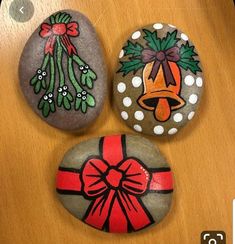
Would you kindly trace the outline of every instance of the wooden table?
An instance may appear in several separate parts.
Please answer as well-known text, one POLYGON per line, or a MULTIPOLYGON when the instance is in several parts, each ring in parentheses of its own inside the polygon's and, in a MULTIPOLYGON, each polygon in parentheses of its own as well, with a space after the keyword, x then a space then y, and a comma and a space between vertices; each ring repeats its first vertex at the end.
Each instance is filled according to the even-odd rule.
POLYGON ((95 244, 122 243, 129 244, 134 243, 183 244, 200 243, 200 233, 204 230, 225 230, 230 244, 232 236, 232 200, 235 196, 235 95, 234 48, 235 28, 234 8, 231 0, 178 0, 174 1, 142 0, 79 0, 34 1, 35 13, 31 20, 23 24, 15 22, 8 14, 8 8, 11 1, 4 0, 1 9, 0 79, 1 83, 0 102, 1 106, 0 127, 0 161, 1 165, 0 188, 0 244, 28 244, 90 243, 95 244), (76 219, 65 210, 56 197, 55 188, 55 176, 58 165, 65 151, 73 145, 85 139, 107 134, 133 132, 119 120, 112 110, 111 92, 112 80, 120 48, 130 33, 140 26, 155 22, 166 22, 178 26, 190 36, 197 48, 203 64, 205 80, 205 89, 197 116, 177 135, 170 138, 157 138, 149 137, 161 150, 168 160, 175 174, 175 190, 173 203, 170 213, 160 224, 141 233, 121 235, 109 234, 94 230, 76 219), (55 11, 68 8, 78 10, 87 15, 95 27, 103 45, 109 76, 109 88, 110 92, 101 115, 96 122, 82 134, 70 134, 51 127, 38 118, 27 104, 20 90, 17 73, 19 58, 25 43, 37 26, 49 15, 55 11))

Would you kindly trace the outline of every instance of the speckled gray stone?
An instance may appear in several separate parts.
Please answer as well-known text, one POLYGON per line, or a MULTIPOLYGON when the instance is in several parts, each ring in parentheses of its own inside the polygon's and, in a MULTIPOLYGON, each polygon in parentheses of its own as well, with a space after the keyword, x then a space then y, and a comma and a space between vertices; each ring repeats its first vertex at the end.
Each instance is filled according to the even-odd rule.
POLYGON ((171 204, 173 186, 172 173, 166 160, 155 146, 148 140, 142 137, 133 135, 117 135, 100 138, 96 138, 85 141, 75 146, 66 153, 60 165, 57 177, 57 181, 56 185, 59 198, 66 209, 77 218, 98 229, 110 232, 127 232, 136 231, 160 222, 168 212, 171 204), (119 203, 123 212, 117 211, 119 203), (114 197, 107 197, 114 191, 114 197), (105 209, 112 213, 105 215, 105 209), (102 202, 103 209, 98 207, 102 202), (118 204, 115 201, 115 196, 117 196, 118 204), (97 208, 90 209, 97 204, 97 208), (96 215, 96 210, 101 213, 96 215), (132 207, 130 200, 134 204, 132 207), (144 209, 145 214, 141 211, 144 209), (124 194, 124 198, 120 198, 124 194), (127 218, 123 217, 123 213, 127 218))
POLYGON ((94 121, 100 113, 102 108, 106 92, 106 84, 107 78, 106 69, 100 44, 95 30, 88 18, 76 11, 68 10, 62 10, 53 14, 45 20, 34 32, 28 40, 21 55, 19 66, 19 76, 21 89, 31 108, 45 121, 49 124, 55 127, 66 130, 76 131, 88 125, 94 121))

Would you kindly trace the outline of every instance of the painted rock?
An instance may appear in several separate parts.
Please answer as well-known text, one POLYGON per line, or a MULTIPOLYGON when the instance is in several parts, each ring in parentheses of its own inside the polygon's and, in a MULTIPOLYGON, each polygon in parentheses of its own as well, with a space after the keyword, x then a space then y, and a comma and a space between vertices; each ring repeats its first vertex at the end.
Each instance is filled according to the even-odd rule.
POLYGON ((169 210, 172 197, 173 186, 172 173, 166 161, 159 151, 148 140, 138 136, 122 135, 116 135, 88 140, 77 145, 67 152, 59 167, 56 186, 59 198, 64 206, 69 212, 89 225, 100 230, 122 233, 137 231, 156 223, 160 222, 169 210))
POLYGON ((106 70, 100 45, 97 35, 94 28, 88 19, 81 13, 69 10, 65 10, 53 14, 48 18, 36 29, 27 42, 20 59, 19 70, 20 86, 28 102, 34 111, 45 121, 51 125, 61 129, 70 130, 77 130, 86 126, 96 119, 101 111, 106 91, 106 70))
POLYGON ((142 28, 132 33, 120 52, 119 57, 119 62, 113 85, 114 98, 118 113, 128 126, 139 132, 151 135, 173 135, 189 121, 193 118, 196 108, 201 96, 203 83, 203 77, 202 70, 197 51, 187 35, 183 33, 174 26, 166 24, 157 23, 142 28))

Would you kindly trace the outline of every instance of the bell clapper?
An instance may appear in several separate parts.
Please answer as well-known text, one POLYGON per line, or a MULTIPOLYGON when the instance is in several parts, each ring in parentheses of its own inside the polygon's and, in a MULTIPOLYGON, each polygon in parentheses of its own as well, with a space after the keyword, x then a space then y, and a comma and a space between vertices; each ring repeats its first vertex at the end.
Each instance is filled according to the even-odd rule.
POLYGON ((171 114, 171 109, 168 101, 167 98, 159 98, 159 100, 155 108, 154 114, 155 112, 155 117, 158 121, 162 121, 162 122, 166 121, 170 116, 171 114))

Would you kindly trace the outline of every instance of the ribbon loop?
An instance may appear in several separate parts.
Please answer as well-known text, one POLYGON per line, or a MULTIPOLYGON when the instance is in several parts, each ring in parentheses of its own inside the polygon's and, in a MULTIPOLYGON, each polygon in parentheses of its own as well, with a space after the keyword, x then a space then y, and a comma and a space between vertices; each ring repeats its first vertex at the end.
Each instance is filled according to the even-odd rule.
POLYGON ((165 78, 166 86, 172 85, 176 86, 176 82, 170 68, 168 61, 176 62, 179 61, 180 57, 179 52, 179 48, 176 46, 173 47, 162 51, 157 51, 157 52, 153 50, 148 48, 143 50, 141 58, 143 63, 149 63, 154 61, 154 63, 148 79, 152 79, 154 81, 157 75, 157 74, 161 64, 162 65, 164 73, 165 78))

